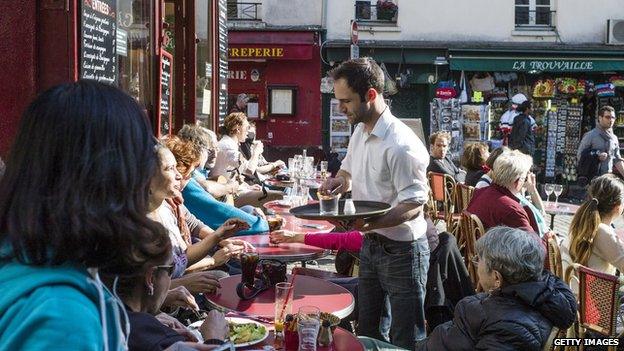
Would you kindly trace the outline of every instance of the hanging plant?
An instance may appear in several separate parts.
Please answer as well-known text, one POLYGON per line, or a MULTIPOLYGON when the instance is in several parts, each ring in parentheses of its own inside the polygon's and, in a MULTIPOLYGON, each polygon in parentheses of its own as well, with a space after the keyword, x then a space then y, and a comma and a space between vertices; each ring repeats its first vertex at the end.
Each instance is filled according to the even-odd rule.
POLYGON ((378 0, 376 5, 377 9, 377 20, 393 20, 398 12, 398 8, 397 4, 393 3, 392 1, 384 0, 378 0))

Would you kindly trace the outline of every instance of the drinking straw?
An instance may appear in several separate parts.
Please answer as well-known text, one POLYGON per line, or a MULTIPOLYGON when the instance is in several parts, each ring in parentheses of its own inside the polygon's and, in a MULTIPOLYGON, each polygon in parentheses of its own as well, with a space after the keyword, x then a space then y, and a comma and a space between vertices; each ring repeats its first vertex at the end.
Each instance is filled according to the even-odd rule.
POLYGON ((294 284, 296 276, 298 271, 295 271, 292 276, 291 282, 290 282, 292 287, 291 292, 287 294, 286 298, 282 307, 278 320, 282 320, 283 319, 285 310, 290 298, 290 296, 294 294, 294 284))

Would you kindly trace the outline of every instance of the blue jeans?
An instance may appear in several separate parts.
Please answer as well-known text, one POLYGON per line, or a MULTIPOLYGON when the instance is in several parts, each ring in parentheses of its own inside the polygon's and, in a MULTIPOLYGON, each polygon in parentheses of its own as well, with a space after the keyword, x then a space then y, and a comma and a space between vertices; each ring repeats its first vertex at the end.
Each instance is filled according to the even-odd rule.
POLYGON ((389 300, 391 321, 390 326, 390 342, 395 345, 410 350, 414 349, 416 341, 426 338, 424 307, 427 274, 429 263, 429 247, 425 236, 414 242, 403 242, 390 240, 380 235, 366 236, 360 254, 360 265, 358 294, 359 312, 358 335, 367 336, 380 340, 384 339, 380 332, 385 297, 389 300))

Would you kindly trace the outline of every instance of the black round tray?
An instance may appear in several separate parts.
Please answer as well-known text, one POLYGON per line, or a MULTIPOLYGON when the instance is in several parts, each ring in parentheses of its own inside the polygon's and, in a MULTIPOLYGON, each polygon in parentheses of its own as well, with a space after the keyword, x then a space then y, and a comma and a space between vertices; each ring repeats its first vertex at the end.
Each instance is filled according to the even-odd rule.
POLYGON ((323 215, 319 214, 319 203, 309 204, 293 208, 288 211, 295 217, 303 219, 318 220, 348 220, 373 217, 383 215, 391 209, 391 205, 386 203, 373 201, 353 201, 357 212, 353 214, 344 214, 344 207, 345 199, 339 201, 339 208, 338 215, 323 215))

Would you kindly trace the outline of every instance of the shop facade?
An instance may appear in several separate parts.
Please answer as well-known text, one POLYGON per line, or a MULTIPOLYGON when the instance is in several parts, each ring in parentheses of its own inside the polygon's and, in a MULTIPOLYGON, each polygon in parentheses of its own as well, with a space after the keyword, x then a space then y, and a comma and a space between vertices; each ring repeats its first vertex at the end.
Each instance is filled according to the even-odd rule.
POLYGON ((319 147, 321 143, 321 99, 319 90, 321 66, 319 47, 320 32, 318 28, 295 30, 252 30, 230 29, 228 54, 229 58, 228 91, 229 96, 228 103, 230 110, 235 106, 239 94, 245 94, 249 100, 244 111, 250 120, 255 122, 257 127, 257 137, 273 149, 282 149, 275 155, 288 154, 288 149, 299 150, 303 147, 319 147))
POLYGON ((0 155, 6 155, 17 129, 21 113, 36 94, 56 84, 84 79, 93 79, 118 86, 143 105, 152 122, 155 134, 164 135, 175 132, 181 125, 199 120, 209 127, 214 129, 216 116, 226 108, 227 80, 227 51, 226 0, 105 0, 33 1, 12 2, 10 6, 2 5, 3 16, 2 25, 7 39, 0 44, 5 53, 2 77, 9 84, 0 93, 3 102, 0 111, 3 116, 0 131, 0 155))

